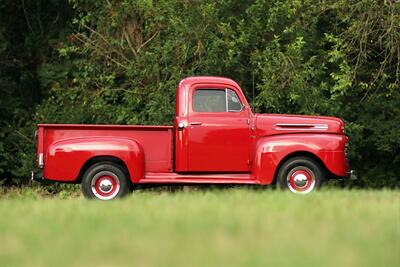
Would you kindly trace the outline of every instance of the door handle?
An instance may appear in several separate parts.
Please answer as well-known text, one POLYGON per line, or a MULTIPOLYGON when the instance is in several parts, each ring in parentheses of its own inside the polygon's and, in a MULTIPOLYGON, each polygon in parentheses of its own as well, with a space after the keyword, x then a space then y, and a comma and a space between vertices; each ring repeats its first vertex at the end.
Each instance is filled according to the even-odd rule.
POLYGON ((185 128, 185 123, 183 122, 179 122, 178 125, 178 130, 181 131, 185 128))
POLYGON ((200 122, 192 122, 189 124, 193 126, 198 125, 202 125, 202 123, 200 122))

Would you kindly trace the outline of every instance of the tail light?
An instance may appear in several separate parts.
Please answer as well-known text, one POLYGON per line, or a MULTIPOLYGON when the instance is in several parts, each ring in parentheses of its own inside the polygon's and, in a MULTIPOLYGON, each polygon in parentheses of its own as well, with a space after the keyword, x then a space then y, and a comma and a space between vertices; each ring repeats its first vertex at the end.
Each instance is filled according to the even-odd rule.
POLYGON ((34 135, 34 141, 36 146, 37 146, 38 140, 38 132, 39 131, 35 130, 34 135))

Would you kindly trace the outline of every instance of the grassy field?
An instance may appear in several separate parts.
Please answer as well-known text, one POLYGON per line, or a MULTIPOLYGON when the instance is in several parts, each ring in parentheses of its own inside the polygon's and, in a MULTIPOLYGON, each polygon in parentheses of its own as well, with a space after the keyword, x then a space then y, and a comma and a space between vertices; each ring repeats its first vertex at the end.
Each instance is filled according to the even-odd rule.
POLYGON ((239 189, 165 192, 140 191, 125 199, 108 203, 89 201, 79 198, 64 199, 28 196, 16 196, 3 198, 0 202, 0 266, 40 265, 55 266, 109 266, 114 265, 165 266, 372 266, 400 266, 400 191, 321 191, 308 196, 299 196, 272 190, 239 189))

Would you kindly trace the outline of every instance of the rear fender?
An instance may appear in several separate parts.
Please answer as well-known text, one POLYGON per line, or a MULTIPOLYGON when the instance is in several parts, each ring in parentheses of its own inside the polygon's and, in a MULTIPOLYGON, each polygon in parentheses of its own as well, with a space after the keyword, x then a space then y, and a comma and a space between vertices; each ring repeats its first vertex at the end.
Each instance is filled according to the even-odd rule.
POLYGON ((79 138, 65 139, 54 143, 48 148, 45 156, 44 175, 45 179, 69 182, 73 182, 77 180, 81 169, 87 161, 95 157, 113 157, 122 160, 127 167, 129 172, 130 178, 133 183, 137 182, 144 177, 144 153, 142 148, 139 143, 134 140, 125 138, 107 137, 90 137, 86 138, 79 138))
POLYGON ((271 184, 273 181, 278 167, 283 160, 290 158, 291 153, 294 155, 300 152, 311 154, 318 158, 331 173, 338 176, 346 176, 348 167, 344 152, 345 145, 347 137, 343 135, 327 134, 284 134, 260 138, 256 145, 253 166, 253 174, 256 180, 260 181, 261 184, 271 184))

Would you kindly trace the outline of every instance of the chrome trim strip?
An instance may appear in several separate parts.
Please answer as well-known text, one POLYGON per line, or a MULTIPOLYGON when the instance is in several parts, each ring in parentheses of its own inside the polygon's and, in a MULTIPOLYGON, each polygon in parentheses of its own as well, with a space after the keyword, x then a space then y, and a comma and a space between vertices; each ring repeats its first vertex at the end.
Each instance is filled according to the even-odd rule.
POLYGON ((225 102, 226 112, 229 112, 228 105, 228 98, 227 93, 228 91, 227 90, 229 89, 225 88, 225 102))
POLYGON ((328 125, 326 124, 293 124, 287 123, 289 124, 276 124, 277 128, 277 130, 297 130, 301 129, 310 130, 326 130, 328 129, 328 125))

